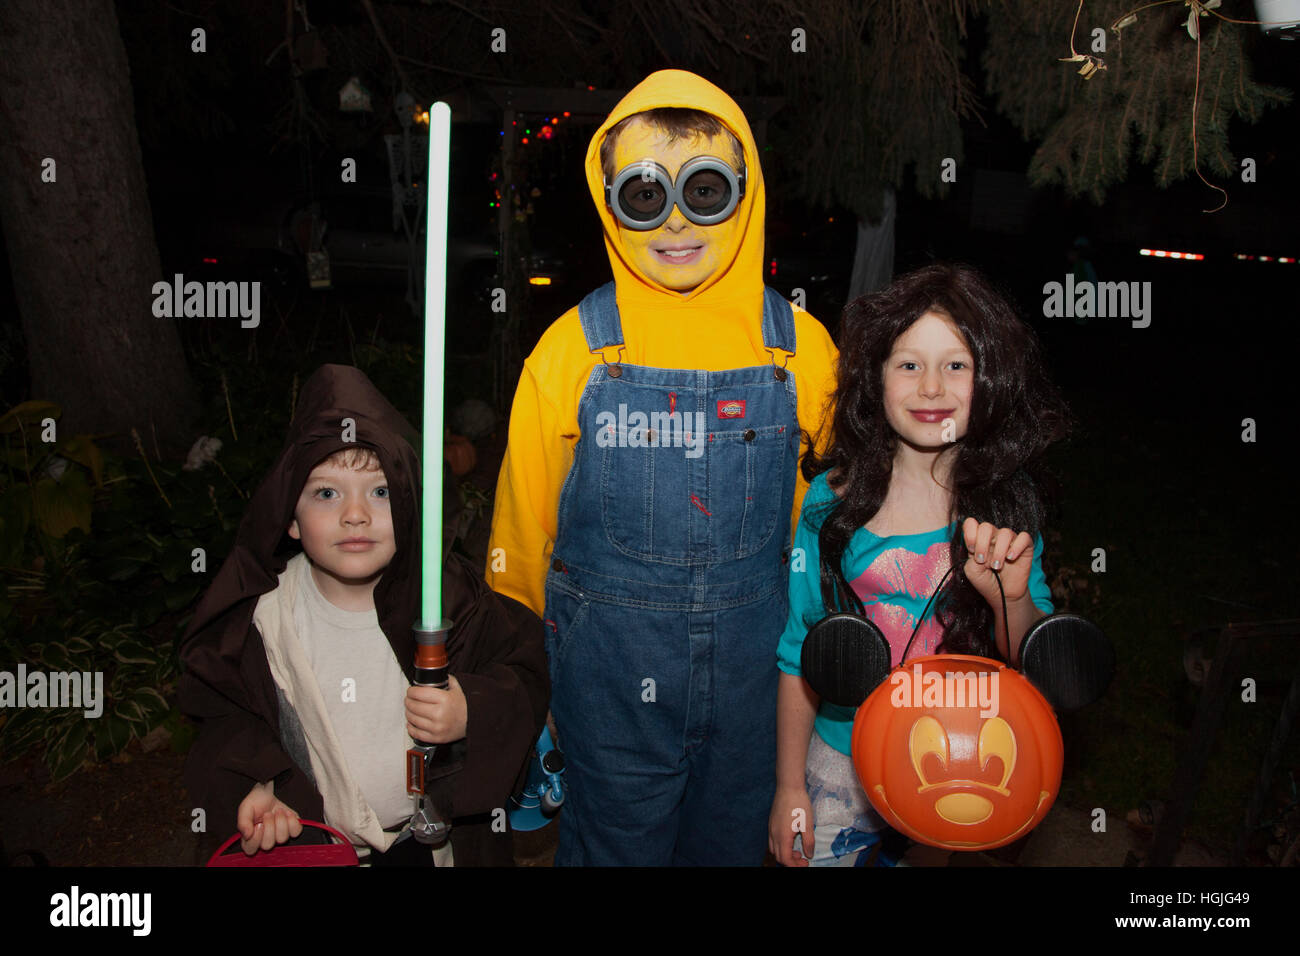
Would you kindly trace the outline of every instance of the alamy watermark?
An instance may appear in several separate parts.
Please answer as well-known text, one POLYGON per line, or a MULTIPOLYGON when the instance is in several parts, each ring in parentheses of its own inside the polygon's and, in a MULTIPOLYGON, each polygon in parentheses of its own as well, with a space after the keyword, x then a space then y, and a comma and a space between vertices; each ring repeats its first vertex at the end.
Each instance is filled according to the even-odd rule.
POLYGON ((707 438, 704 412, 657 411, 648 413, 641 411, 629 411, 626 403, 619 403, 617 414, 611 411, 600 411, 596 417, 596 445, 601 448, 684 448, 686 458, 697 458, 703 455, 705 442, 707 438), (690 424, 694 415, 694 426, 690 424))
POLYGON ((1132 328, 1145 328, 1150 325, 1151 299, 1151 281, 1109 282, 1075 281, 1073 273, 1067 273, 1064 282, 1048 282, 1043 287, 1044 300, 1043 315, 1048 318, 1100 318, 1115 317, 1132 319, 1132 328))
POLYGON ((131 929, 134 936, 148 936, 151 931, 151 893, 147 892, 83 892, 74 883, 68 891, 53 894, 50 899, 51 910, 49 920, 51 926, 58 928, 97 927, 126 927, 131 929))
POLYGON ((946 672, 942 673, 936 671, 924 672, 920 664, 914 664, 910 671, 900 668, 890 676, 890 702, 896 708, 951 708, 980 707, 980 718, 992 718, 998 715, 999 674, 995 671, 946 672))
POLYGON ((260 281, 225 282, 211 281, 185 281, 183 274, 176 273, 172 283, 157 281, 152 288, 154 299, 152 310, 154 315, 161 318, 215 318, 240 317, 242 328, 257 328, 260 323, 260 281))
POLYGON ((25 664, 18 664, 16 672, 0 671, 0 708, 64 708, 83 709, 84 716, 93 719, 103 714, 103 672, 56 672, 28 671, 25 664))

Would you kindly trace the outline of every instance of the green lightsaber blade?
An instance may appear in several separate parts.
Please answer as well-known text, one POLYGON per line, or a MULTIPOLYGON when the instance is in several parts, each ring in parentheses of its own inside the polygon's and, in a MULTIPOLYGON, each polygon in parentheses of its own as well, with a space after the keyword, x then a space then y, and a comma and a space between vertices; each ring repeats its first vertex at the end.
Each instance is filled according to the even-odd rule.
POLYGON ((443 459, 446 259, 449 181, 449 144, 452 112, 446 103, 436 102, 430 107, 427 188, 428 199, 425 286, 425 311, 423 441, 422 560, 421 622, 426 629, 440 628, 442 621, 441 568, 442 562, 442 497, 443 459))

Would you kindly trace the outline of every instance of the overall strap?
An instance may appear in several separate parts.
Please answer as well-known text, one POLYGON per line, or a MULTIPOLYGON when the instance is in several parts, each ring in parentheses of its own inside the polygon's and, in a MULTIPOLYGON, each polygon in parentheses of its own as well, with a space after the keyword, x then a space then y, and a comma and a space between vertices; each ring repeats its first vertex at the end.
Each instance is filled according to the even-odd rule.
POLYGON ((587 295, 579 304, 579 315, 583 331, 589 350, 594 353, 599 352, 608 347, 620 346, 624 343, 619 313, 617 308, 614 282, 610 281, 587 295))
POLYGON ((796 340, 794 320, 792 308, 786 299, 774 289, 765 286, 762 330, 764 346, 769 350, 778 349, 793 355, 796 351, 795 344, 796 340))
MULTIPOLYGON (((624 345, 624 341, 616 299, 615 283, 611 281, 588 294, 579 304, 579 317, 589 350, 595 353, 609 347, 624 345)), ((765 348, 795 354, 796 335, 792 308, 782 295, 770 287, 764 287, 762 333, 765 348)))

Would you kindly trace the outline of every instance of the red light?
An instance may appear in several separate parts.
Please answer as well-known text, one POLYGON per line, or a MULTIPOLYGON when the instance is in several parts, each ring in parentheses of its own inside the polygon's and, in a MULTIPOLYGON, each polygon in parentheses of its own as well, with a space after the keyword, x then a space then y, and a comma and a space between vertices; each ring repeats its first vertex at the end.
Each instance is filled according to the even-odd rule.
POLYGON ((562 115, 566 118, 569 118, 571 115, 570 111, 564 111, 562 115))
POLYGON ((769 276, 775 276, 777 271, 777 262, 774 258, 770 263, 769 270, 769 276))
POLYGON ((530 139, 526 136, 521 138, 521 143, 527 145, 530 139))
POLYGON ((1138 250, 1141 256, 1153 256, 1161 258, 1167 258, 1189 260, 1202 260, 1206 257, 1202 254, 1172 251, 1154 249, 1142 248, 1138 250))
POLYGON ((560 118, 556 117, 552 117, 551 122, 553 124, 558 124, 560 118))
POLYGON ((1278 261, 1282 263, 1295 263, 1296 259, 1293 257, 1279 257, 1278 261))
POLYGON ((541 137, 548 140, 552 138, 553 134, 553 127, 549 125, 544 125, 539 132, 541 137))
POLYGON ((202 261, 206 264, 218 264, 218 259, 214 257, 203 257, 202 261))
POLYGON ((1259 257, 1259 261, 1266 262, 1273 261, 1273 257, 1261 255, 1259 257))

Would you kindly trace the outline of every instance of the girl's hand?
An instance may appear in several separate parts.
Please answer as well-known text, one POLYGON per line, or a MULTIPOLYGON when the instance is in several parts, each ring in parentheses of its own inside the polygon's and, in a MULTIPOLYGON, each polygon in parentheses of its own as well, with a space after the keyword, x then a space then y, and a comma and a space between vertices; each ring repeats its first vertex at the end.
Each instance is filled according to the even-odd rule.
POLYGON ((782 866, 807 867, 814 851, 813 820, 811 801, 805 788, 785 788, 778 786, 769 819, 769 850, 782 866), (796 832, 801 833, 803 854, 796 853, 793 846, 796 832))
POLYGON ((1007 604, 1026 598, 1035 542, 1027 532, 1016 532, 1009 528, 998 528, 989 522, 981 523, 969 516, 963 523, 962 530, 969 555, 964 567, 965 576, 989 604, 996 614, 1001 613, 1001 597, 993 571, 998 570, 1007 604))
POLYGON ((259 849, 270 851, 274 846, 301 835, 302 825, 295 811, 275 797, 273 782, 256 784, 240 804, 237 813, 237 828, 242 838, 241 847, 246 855, 253 856, 259 849))
POLYGON ((467 730, 467 700, 457 678, 451 675, 447 689, 415 685, 408 687, 405 700, 406 730, 414 740, 437 744, 445 744, 464 738, 467 730))

